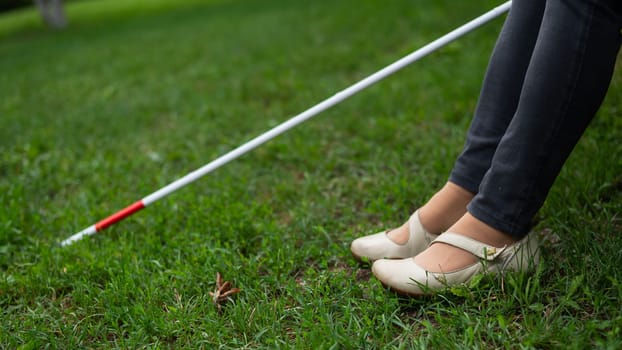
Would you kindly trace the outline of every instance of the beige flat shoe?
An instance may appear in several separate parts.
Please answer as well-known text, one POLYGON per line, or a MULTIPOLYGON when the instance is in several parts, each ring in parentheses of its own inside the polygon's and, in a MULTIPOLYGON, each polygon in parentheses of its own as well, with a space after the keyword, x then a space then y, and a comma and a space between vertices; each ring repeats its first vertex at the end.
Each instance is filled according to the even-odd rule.
POLYGON ((521 240, 511 245, 500 248, 493 247, 456 233, 447 232, 440 235, 431 244, 439 242, 445 243, 467 251, 478 257, 480 261, 474 264, 455 271, 443 272, 430 272, 415 263, 413 258, 394 260, 376 260, 372 267, 373 274, 386 286, 403 295, 419 296, 433 294, 446 288, 468 282, 476 275, 484 273, 502 273, 506 271, 526 271, 538 264, 539 258, 539 252, 536 234, 530 234, 521 240))
POLYGON ((419 218, 418 211, 414 212, 409 219, 409 240, 404 244, 398 244, 389 239, 387 235, 389 231, 385 231, 359 238, 353 241, 350 248, 353 255, 357 260, 367 259, 373 261, 384 258, 393 259, 412 257, 425 250, 428 246, 438 235, 428 233, 421 224, 419 218))

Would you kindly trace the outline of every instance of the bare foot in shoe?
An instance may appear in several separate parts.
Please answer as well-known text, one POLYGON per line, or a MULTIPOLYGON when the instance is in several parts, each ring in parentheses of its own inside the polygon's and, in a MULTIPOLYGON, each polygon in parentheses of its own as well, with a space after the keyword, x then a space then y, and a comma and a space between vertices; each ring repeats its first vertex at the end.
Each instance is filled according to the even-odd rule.
POLYGON ((392 241, 397 244, 403 245, 404 244, 408 241, 409 237, 409 224, 407 220, 403 225, 397 228, 390 230, 387 234, 388 238, 392 241))
MULTIPOLYGON (((456 247, 442 243, 438 243, 432 245, 414 258, 415 263, 430 272, 443 272, 447 273, 458 270, 478 262, 478 258, 466 251, 456 247)), ((515 240, 510 236, 502 232, 497 230, 477 219, 468 213, 467 213, 446 231, 460 234, 486 244, 496 247, 501 247, 515 243, 515 240)))
MULTIPOLYGON (((439 234, 445 231, 466 213, 466 207, 473 197, 472 193, 453 183, 447 182, 444 187, 435 194, 432 197, 424 206, 419 209, 419 219, 421 224, 429 234, 439 234)), ((398 244, 405 244, 409 238, 409 228, 408 221, 398 228, 392 230, 386 235, 394 242, 398 244)))

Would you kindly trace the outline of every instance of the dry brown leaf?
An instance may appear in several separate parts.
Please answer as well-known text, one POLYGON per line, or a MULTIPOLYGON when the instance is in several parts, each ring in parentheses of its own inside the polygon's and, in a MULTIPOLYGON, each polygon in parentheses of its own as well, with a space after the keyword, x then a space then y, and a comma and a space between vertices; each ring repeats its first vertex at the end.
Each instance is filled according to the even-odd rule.
POLYGON ((238 288, 232 288, 231 282, 227 281, 223 281, 222 275, 217 271, 216 278, 216 287, 214 291, 209 293, 212 298, 213 303, 217 306, 220 311, 221 307, 221 304, 227 300, 231 295, 238 293, 242 290, 238 288))

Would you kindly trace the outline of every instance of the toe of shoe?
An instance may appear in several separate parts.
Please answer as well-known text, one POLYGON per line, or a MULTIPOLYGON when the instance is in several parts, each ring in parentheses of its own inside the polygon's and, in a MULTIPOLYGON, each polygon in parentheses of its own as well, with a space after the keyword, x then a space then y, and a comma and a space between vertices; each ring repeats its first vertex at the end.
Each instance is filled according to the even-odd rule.
POLYGON ((351 243, 350 248, 353 255, 358 259, 364 258, 373 261, 387 257, 393 257, 395 248, 396 245, 389 240, 386 236, 386 232, 380 232, 378 233, 356 239, 351 243))
POLYGON ((415 263, 411 257, 406 259, 392 260, 376 260, 372 266, 372 272, 383 285, 402 295, 416 296, 431 294, 427 287, 428 283, 428 279, 427 272, 415 263))
POLYGON ((372 249, 370 249, 369 243, 365 238, 359 238, 353 241, 350 246, 350 250, 354 257, 358 259, 366 258, 369 259, 372 252, 372 249))

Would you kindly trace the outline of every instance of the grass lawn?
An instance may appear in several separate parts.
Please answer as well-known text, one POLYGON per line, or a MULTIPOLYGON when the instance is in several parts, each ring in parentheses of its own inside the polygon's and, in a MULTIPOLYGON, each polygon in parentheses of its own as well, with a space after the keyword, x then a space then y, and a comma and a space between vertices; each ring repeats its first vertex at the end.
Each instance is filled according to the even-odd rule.
POLYGON ((146 1, 94 0, 67 4, 70 27, 57 33, 43 28, 34 9, 0 15, 0 348, 276 348, 621 348, 622 338, 622 68, 617 70, 603 107, 568 162, 539 215, 536 230, 549 233, 537 273, 480 279, 470 288, 454 288, 441 296, 406 300, 388 292, 370 275, 369 266, 356 264, 347 248, 354 237, 398 225, 444 183, 463 142, 489 55, 502 21, 494 22, 117 225, 69 247, 60 249, 58 242, 195 169, 494 6, 500 2, 484 0, 359 1, 227 0, 146 1), (242 291, 218 308, 211 298, 217 271, 242 291))

